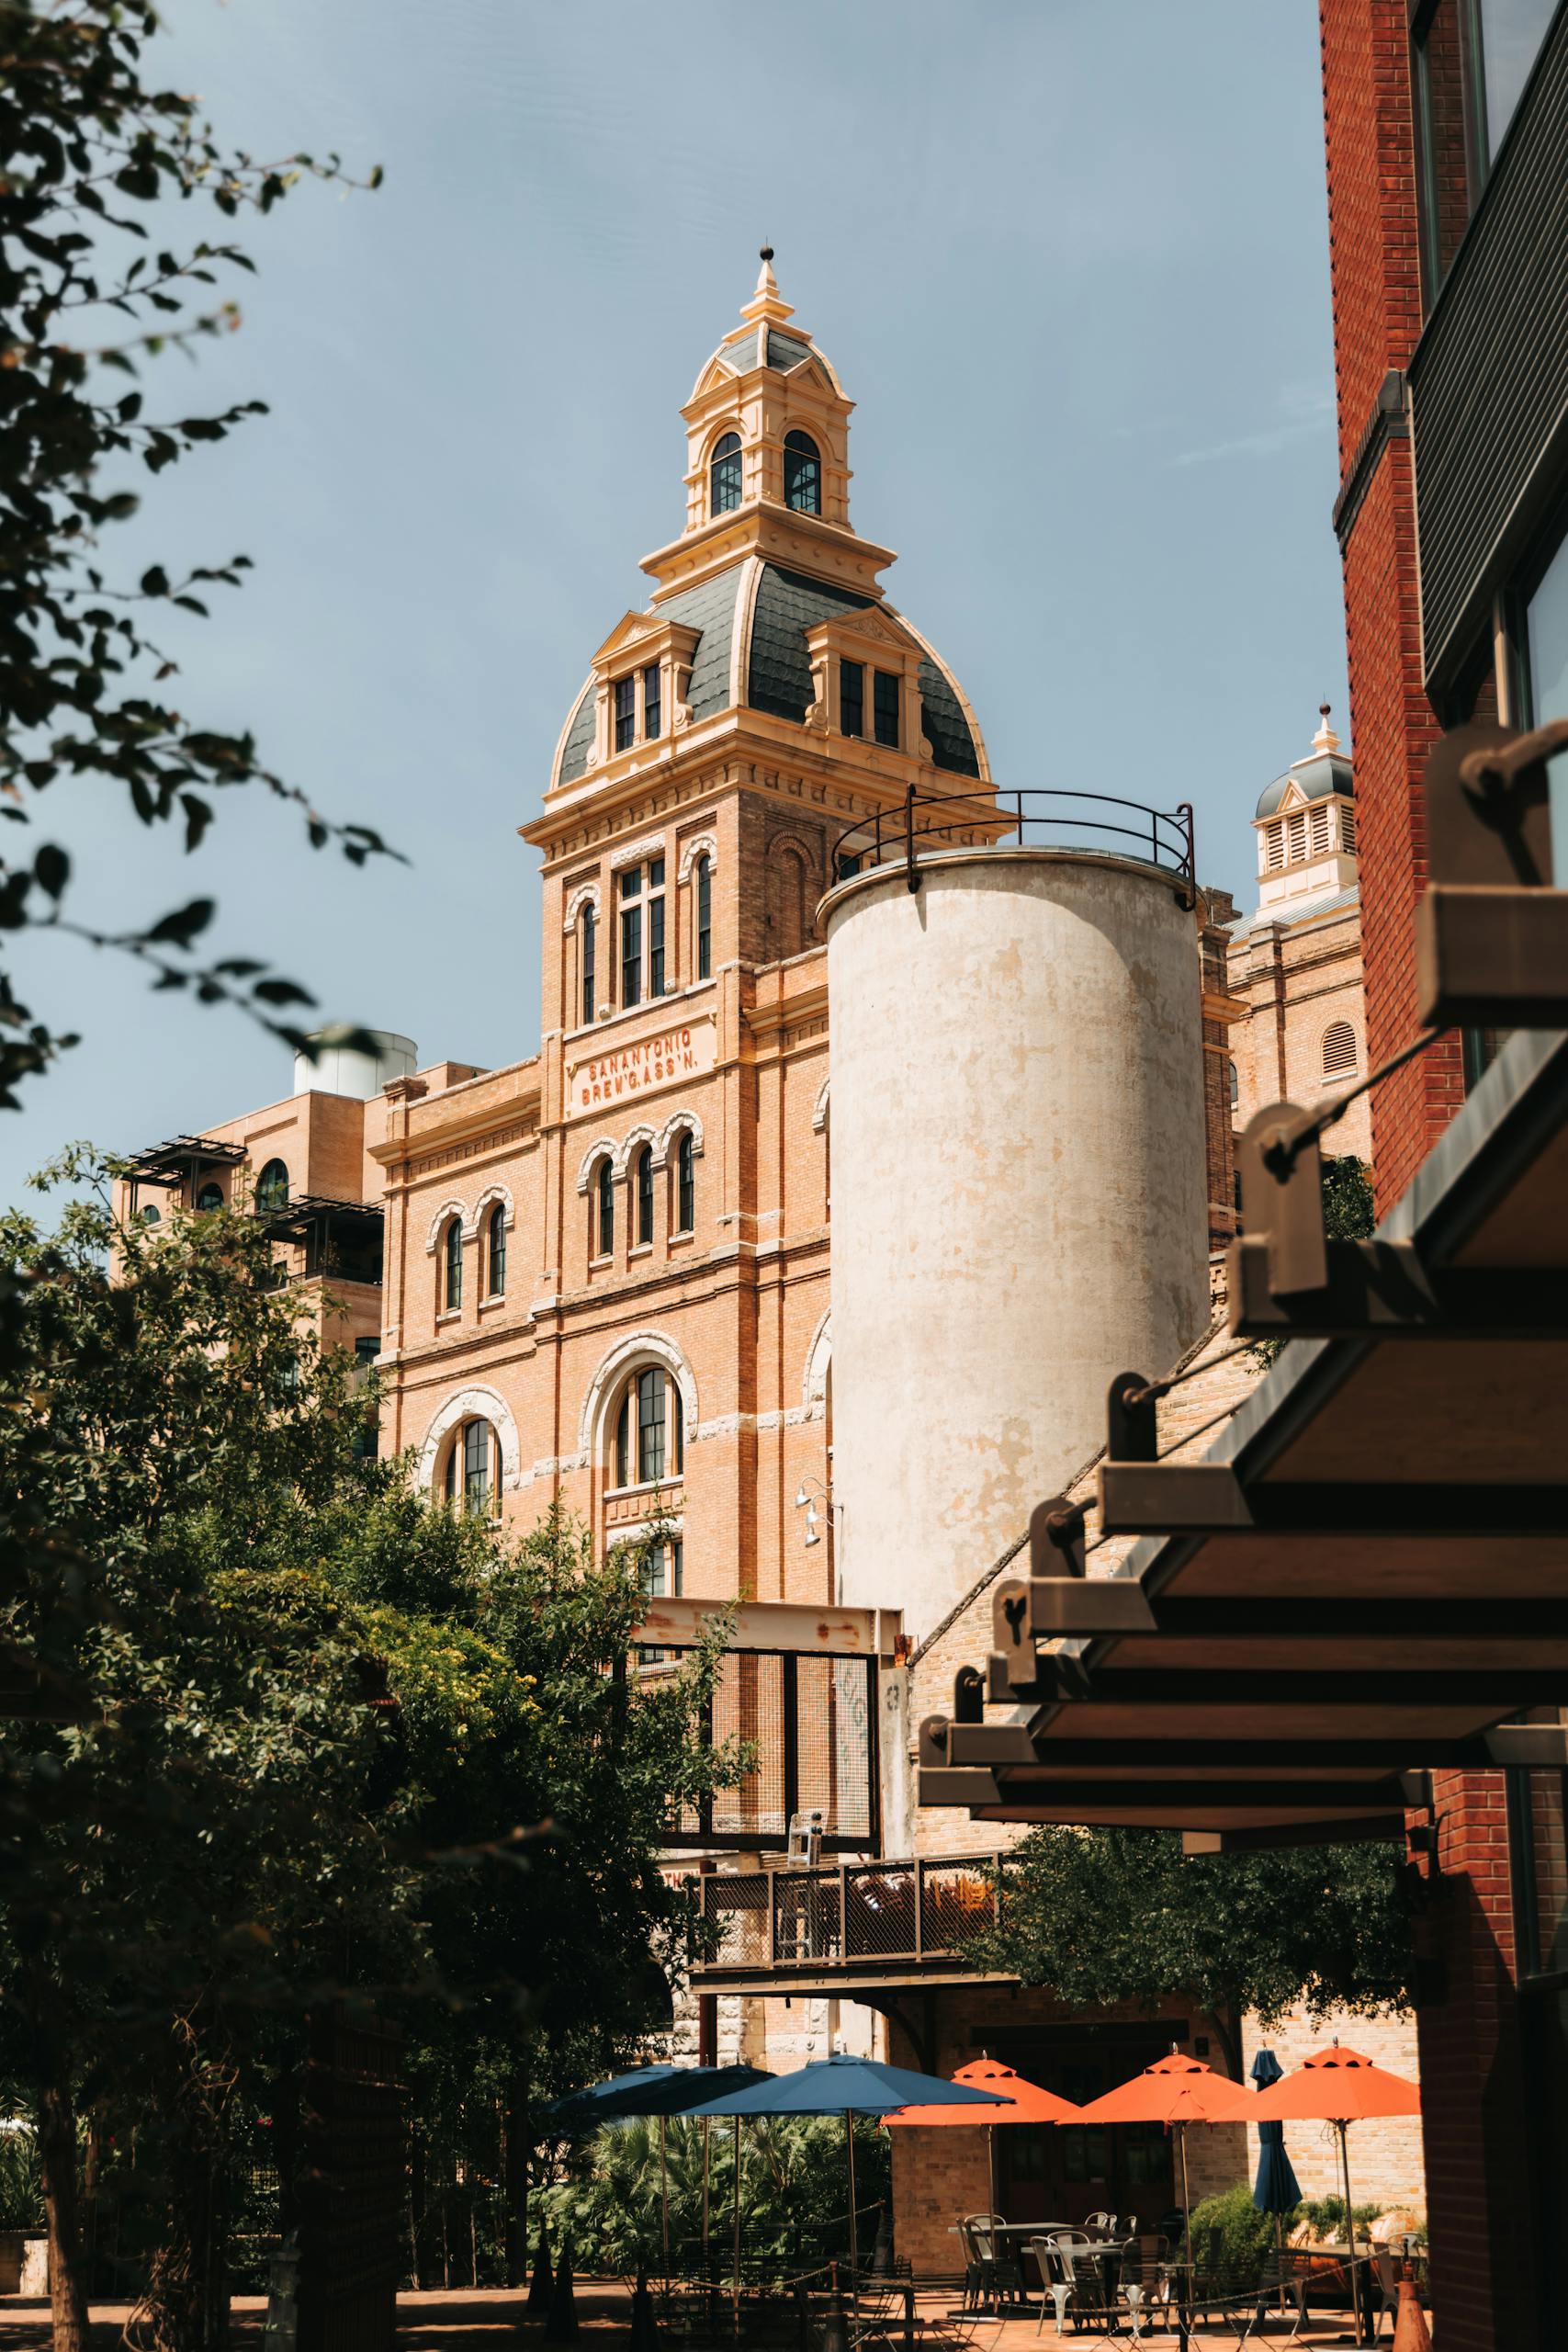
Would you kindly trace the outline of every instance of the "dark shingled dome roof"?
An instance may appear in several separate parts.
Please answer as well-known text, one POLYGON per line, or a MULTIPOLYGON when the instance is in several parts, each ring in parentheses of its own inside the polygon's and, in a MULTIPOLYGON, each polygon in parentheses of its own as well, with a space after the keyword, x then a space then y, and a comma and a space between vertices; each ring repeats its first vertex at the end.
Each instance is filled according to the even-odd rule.
MULTIPOLYGON (((814 698, 807 633, 822 620, 876 603, 875 599, 831 583, 766 563, 758 581, 743 674, 748 706, 800 723, 814 698)), ((659 607, 660 616, 700 629, 688 695, 694 722, 729 707, 733 639, 746 566, 739 562, 659 607)), ((928 654, 919 668, 923 726, 938 768, 974 779, 981 775, 977 745, 955 685, 942 667, 928 654)), ((585 774, 593 743, 593 708, 591 686, 583 690, 565 738, 558 781, 569 784, 585 774)))
POLYGON ((1352 767, 1348 759, 1339 752, 1324 752, 1300 762, 1268 786, 1258 801, 1256 815, 1260 820, 1277 813, 1290 786, 1294 784, 1308 801, 1337 793, 1353 798, 1352 767))

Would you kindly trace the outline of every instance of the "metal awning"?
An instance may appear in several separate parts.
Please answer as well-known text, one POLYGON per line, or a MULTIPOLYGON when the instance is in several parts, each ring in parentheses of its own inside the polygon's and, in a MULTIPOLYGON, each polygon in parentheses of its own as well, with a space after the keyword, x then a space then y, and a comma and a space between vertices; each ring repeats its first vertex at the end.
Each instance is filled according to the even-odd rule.
POLYGON ((1228 1843, 1397 1833, 1418 1790, 1408 1776, 1443 1766, 1568 1759, 1561 1723, 1516 1727, 1506 1720, 1568 1701, 1568 1034, 1521 1030, 1511 1037, 1371 1244, 1330 1244, 1330 1280, 1307 1295, 1276 1295, 1265 1261, 1272 1237, 1245 1238, 1232 1259, 1233 1320, 1245 1331, 1337 1329, 1340 1336, 1293 1339, 1199 1463, 1159 1462, 1147 1446, 1112 1446, 1100 1478, 1104 1530, 1145 1535, 1109 1577, 1083 1574, 1082 1524, 1059 1504, 1033 1532, 1030 1576, 994 1588, 994 1647, 987 1677, 961 1677, 954 1715, 921 1726, 920 1801, 968 1807, 976 1818, 1175 1826, 1228 1843))
POLYGON ((147 1148, 129 1158, 131 1182, 174 1187, 186 1182, 195 1171, 206 1167, 232 1165, 244 1159, 245 1154, 243 1146, 200 1136, 181 1136, 147 1148))
POLYGON ((385 1219, 382 1206, 378 1204, 306 1194, 291 1196, 288 1202, 271 1209, 262 1208, 256 1212, 260 1221, 272 1238, 302 1240, 321 1228, 366 1238, 379 1230, 385 1219))

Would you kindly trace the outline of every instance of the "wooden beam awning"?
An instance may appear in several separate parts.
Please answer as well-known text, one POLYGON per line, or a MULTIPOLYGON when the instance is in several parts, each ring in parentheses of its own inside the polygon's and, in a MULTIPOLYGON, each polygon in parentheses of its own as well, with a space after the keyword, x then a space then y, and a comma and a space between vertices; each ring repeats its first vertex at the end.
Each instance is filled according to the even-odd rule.
POLYGON ((1082 1514, 1058 1502, 1032 1543, 1029 1573, 993 1587, 993 1648, 984 1674, 961 1677, 953 1719, 931 1717, 919 1730, 919 1801, 967 1807, 976 1819, 1166 1826, 1238 1843, 1399 1833, 1416 1775, 1439 1767, 1568 1759, 1562 1724, 1568 1695, 1568 1034, 1516 1031, 1371 1243, 1327 1243, 1325 1281, 1286 1273, 1253 1216, 1231 1257, 1231 1329, 1241 1336, 1287 1335, 1283 1351, 1200 1461, 1155 1459, 1153 1415, 1111 1407, 1111 1449, 1099 1477, 1102 1532, 1141 1538, 1108 1577, 1083 1556, 1082 1514))

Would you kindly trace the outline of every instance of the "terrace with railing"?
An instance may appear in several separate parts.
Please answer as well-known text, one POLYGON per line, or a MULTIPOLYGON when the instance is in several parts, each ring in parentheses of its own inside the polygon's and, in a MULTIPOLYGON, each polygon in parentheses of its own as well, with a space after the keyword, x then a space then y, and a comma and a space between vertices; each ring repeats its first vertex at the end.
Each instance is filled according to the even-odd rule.
POLYGON ((968 1955, 973 1939, 996 1923, 1002 1893, 1003 1854, 991 1854, 713 1872, 700 1880, 702 1919, 717 1944, 713 1957, 693 1964, 692 1987, 699 1993, 847 1993, 852 1987, 965 1981, 986 1973, 968 1955))
POLYGON ((1189 905, 1195 903, 1196 874, 1193 809, 1187 802, 1168 812, 1116 795, 1050 787, 932 795, 910 787, 902 806, 877 811, 846 830, 832 844, 831 871, 835 885, 875 868, 902 867, 911 892, 919 890, 921 860, 942 853, 1006 849, 1052 849, 1128 858, 1169 873, 1189 905))

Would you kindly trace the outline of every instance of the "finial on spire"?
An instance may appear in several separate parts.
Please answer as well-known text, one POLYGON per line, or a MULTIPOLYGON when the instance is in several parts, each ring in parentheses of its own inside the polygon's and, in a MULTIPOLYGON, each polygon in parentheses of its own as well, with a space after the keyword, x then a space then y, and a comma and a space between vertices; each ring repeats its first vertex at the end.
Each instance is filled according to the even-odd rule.
POLYGON ((1328 723, 1331 705, 1326 701, 1319 705, 1320 726, 1313 739, 1312 748, 1315 753, 1333 753, 1340 749, 1340 738, 1328 723))
POLYGON ((783 301, 772 266, 774 250, 771 243, 765 242, 760 248, 761 267, 751 301, 742 307, 740 315, 750 322, 764 319, 778 322, 793 315, 793 307, 783 301))

